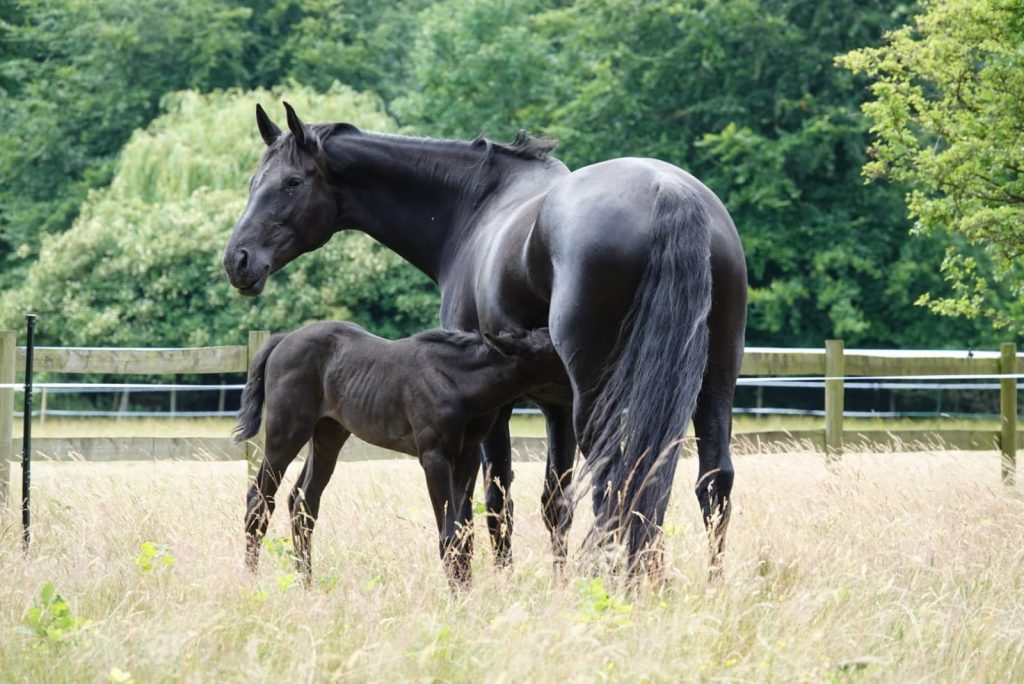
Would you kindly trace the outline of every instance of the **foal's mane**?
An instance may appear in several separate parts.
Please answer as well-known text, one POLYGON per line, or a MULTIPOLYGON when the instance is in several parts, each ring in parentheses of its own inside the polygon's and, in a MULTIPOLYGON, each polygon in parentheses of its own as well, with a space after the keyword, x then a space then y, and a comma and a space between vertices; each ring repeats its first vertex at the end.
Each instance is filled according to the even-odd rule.
POLYGON ((486 343, 479 331, 472 332, 440 329, 432 329, 413 334, 413 339, 419 342, 442 344, 464 350, 469 350, 479 348, 486 348, 486 343))

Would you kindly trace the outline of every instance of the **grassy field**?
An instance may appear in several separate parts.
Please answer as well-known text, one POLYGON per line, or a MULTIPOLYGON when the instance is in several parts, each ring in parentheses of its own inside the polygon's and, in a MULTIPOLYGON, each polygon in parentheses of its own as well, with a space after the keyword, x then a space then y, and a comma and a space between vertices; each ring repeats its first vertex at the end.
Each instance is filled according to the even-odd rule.
MULTIPOLYGON (((696 463, 684 460, 667 521, 668 583, 631 594, 585 576, 554 582, 538 501, 543 472, 541 464, 517 464, 515 566, 511 573, 495 573, 478 520, 475 581, 471 589, 451 596, 435 553, 435 535, 421 471, 413 460, 341 463, 325 498, 314 550, 316 586, 301 590, 282 551, 265 552, 256 578, 243 570, 241 521, 245 471, 242 463, 41 463, 35 472, 35 538, 28 556, 20 549, 19 520, 12 512, 0 522, 0 681, 195 681, 560 681, 1024 681, 1024 507, 1019 490, 1002 487, 994 453, 852 454, 828 468, 819 454, 793 453, 740 457, 725 577, 719 584, 707 584, 703 533, 690 486, 696 463)), ((271 535, 285 535, 285 519, 279 510, 271 535)), ((587 519, 581 510, 574 538, 578 541, 587 519)))

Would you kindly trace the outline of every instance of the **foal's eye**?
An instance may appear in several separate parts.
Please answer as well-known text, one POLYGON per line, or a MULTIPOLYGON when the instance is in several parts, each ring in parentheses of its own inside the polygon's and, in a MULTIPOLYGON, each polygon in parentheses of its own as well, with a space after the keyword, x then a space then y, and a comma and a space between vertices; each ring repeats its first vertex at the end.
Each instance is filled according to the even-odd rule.
POLYGON ((286 182, 286 187, 291 188, 295 188, 299 186, 303 183, 303 179, 300 177, 290 177, 286 182))

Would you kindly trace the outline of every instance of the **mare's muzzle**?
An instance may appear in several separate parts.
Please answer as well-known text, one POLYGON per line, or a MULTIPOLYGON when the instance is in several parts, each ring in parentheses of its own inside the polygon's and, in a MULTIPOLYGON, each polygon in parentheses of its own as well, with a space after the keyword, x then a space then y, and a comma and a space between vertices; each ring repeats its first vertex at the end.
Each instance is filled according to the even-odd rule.
POLYGON ((261 293, 270 273, 270 261, 264 258, 258 253, 252 253, 246 248, 229 246, 225 253, 223 261, 224 269, 231 283, 243 296, 255 296, 261 293))

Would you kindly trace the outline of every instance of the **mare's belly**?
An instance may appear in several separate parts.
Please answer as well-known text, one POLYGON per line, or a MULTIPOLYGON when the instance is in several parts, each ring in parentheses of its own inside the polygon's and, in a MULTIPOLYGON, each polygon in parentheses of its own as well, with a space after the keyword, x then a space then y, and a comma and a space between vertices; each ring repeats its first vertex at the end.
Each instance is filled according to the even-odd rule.
POLYGON ((568 406, 572 405, 573 396, 571 387, 567 378, 564 383, 546 385, 530 391, 526 397, 537 404, 555 406, 568 406))

